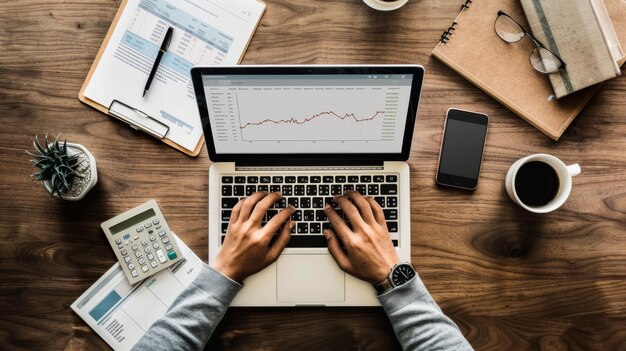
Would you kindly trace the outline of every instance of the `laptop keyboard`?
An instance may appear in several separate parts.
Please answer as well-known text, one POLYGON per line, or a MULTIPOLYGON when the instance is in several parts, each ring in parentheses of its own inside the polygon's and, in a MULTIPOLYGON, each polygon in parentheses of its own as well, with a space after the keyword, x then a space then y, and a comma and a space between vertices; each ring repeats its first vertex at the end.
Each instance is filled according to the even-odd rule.
POLYGON ((232 209, 241 198, 249 196, 258 191, 273 192, 281 191, 283 198, 270 209, 263 220, 263 225, 283 208, 292 205, 297 209, 291 219, 297 222, 287 247, 325 247, 328 245, 322 231, 330 226, 323 209, 326 203, 330 203, 347 222, 345 216, 333 199, 334 195, 340 195, 349 190, 355 190, 364 195, 372 196, 383 208, 393 246, 398 246, 399 235, 398 230, 399 217, 398 204, 398 174, 370 174, 364 175, 354 174, 344 175, 309 175, 287 176, 265 175, 233 176, 226 175, 221 177, 221 242, 225 238, 232 209))

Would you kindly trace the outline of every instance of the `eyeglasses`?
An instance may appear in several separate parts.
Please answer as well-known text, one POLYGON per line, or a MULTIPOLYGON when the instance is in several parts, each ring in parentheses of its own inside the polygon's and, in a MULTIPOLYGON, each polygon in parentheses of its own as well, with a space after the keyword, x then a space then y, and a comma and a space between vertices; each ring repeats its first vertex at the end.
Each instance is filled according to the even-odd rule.
POLYGON ((564 61, 555 53, 546 48, 545 46, 529 33, 517 22, 503 11, 500 10, 494 24, 495 31, 502 40, 509 43, 516 43, 527 37, 533 41, 535 48, 530 55, 530 62, 534 69, 542 73, 547 74, 556 72, 560 69, 565 69, 566 65, 564 61))

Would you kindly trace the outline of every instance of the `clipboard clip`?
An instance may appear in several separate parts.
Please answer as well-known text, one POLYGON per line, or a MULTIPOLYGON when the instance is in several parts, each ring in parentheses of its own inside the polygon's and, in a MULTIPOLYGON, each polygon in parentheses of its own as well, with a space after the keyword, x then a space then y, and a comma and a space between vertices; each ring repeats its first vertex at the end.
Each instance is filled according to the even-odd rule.
POLYGON ((165 138, 169 132, 170 128, 169 126, 161 122, 141 111, 117 100, 113 100, 110 105, 108 115, 118 119, 128 124, 131 128, 145 132, 156 138, 161 139, 165 138))

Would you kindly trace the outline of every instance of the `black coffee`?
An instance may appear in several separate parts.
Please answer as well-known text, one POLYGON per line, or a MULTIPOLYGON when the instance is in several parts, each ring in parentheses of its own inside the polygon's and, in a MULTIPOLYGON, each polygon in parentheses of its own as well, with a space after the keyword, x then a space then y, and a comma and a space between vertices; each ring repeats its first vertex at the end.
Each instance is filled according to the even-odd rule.
POLYGON ((540 161, 531 161, 521 166, 515 178, 515 190, 520 200, 527 206, 543 206, 547 204, 555 198, 558 192, 560 185, 559 179, 556 171, 549 165, 540 161))

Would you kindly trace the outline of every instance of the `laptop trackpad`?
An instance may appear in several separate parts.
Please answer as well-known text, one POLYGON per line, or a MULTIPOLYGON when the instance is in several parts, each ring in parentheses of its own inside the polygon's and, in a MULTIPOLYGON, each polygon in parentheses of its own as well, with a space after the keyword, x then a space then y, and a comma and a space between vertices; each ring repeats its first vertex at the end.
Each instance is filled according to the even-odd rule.
POLYGON ((323 255, 282 255, 277 262, 277 301, 287 303, 318 304, 329 302, 341 302, 345 300, 345 273, 341 271, 331 256, 327 254, 323 255))

